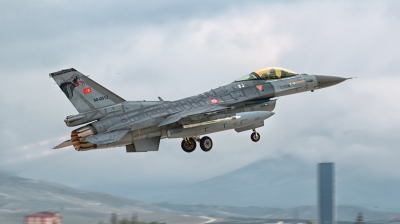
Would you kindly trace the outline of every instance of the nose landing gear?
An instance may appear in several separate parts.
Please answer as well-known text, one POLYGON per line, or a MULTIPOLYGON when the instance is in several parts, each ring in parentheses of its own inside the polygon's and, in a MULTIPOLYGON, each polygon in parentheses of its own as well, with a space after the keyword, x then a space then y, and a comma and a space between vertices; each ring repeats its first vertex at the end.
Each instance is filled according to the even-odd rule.
POLYGON ((251 135, 251 140, 254 142, 258 142, 260 139, 260 134, 254 129, 253 128, 253 133, 251 135))

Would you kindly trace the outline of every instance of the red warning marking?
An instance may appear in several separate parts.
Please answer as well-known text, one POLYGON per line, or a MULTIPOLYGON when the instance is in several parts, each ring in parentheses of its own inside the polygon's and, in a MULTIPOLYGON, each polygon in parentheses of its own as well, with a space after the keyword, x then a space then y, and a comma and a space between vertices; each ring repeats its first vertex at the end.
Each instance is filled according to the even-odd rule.
POLYGON ((261 91, 262 91, 263 88, 262 85, 257 85, 256 88, 261 91))
POLYGON ((92 91, 91 87, 86 87, 88 88, 84 88, 83 91, 83 92, 85 95, 88 94, 92 93, 92 91))
POLYGON ((211 103, 213 104, 218 103, 218 99, 214 98, 211 98, 210 100, 210 104, 211 103))

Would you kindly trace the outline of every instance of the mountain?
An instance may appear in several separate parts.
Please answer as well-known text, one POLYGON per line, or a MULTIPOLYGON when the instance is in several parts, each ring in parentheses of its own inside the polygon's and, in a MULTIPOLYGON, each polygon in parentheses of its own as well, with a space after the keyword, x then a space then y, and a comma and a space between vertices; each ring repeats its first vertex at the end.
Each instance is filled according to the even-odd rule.
MULTIPOLYGON (((158 203, 157 205, 159 206, 175 212, 189 214, 195 216, 202 216, 238 218, 251 218, 274 219, 284 219, 288 220, 292 219, 311 220, 317 220, 317 210, 316 206, 302 206, 291 208, 278 208, 264 207, 250 206, 246 207, 224 206, 194 205, 184 205, 164 203, 158 203)), ((367 222, 380 220, 386 221, 391 220, 395 217, 399 216, 400 212, 381 211, 376 209, 368 209, 357 206, 343 205, 337 206, 338 220, 352 222, 354 222, 359 212, 363 213, 364 218, 367 222)), ((287 221, 290 223, 295 223, 291 221, 287 221)))
MULTIPOLYGON (((302 206, 309 204, 315 204, 315 166, 310 166, 288 157, 283 160, 262 160, 232 172, 193 185, 178 192, 165 196, 158 200, 182 201, 182 205, 165 203, 153 204, 108 194, 78 190, 70 187, 48 182, 28 179, 6 174, 0 172, 0 224, 12 224, 23 223, 23 215, 43 211, 60 212, 65 224, 72 223, 98 223, 98 221, 108 221, 111 212, 116 212, 121 217, 129 217, 134 213, 138 214, 140 220, 147 221, 157 221, 169 223, 201 223, 208 220, 205 216, 245 218, 249 217, 264 218, 291 218, 295 216, 301 219, 316 219, 316 206, 302 206), (252 206, 244 207, 245 204, 256 205, 262 203, 268 204, 268 206, 252 206), (237 206, 219 206, 222 204, 237 204, 237 206), (294 204, 303 205, 293 208, 289 207, 294 204), (206 205, 192 205, 202 203, 206 205)), ((367 221, 380 220, 387 220, 399 215, 399 212, 390 212, 354 206, 338 206, 338 220, 345 221, 353 221, 358 212, 363 212, 367 221)), ((367 187, 363 188, 351 188, 353 193, 362 189, 362 195, 371 191, 367 187)), ((341 180, 338 195, 346 193, 343 180, 341 180)), ((379 188, 387 191, 388 195, 393 195, 391 201, 397 200, 390 188, 379 188)), ((388 182, 379 182, 379 185, 371 185, 372 188, 386 184, 393 186, 388 182)), ((371 200, 375 200, 375 194, 365 198, 371 200)), ((364 179, 360 186, 370 183, 364 179)), ((352 181, 361 181, 356 179, 352 181)))
POLYGON ((167 209, 151 204, 135 200, 107 194, 77 190, 73 188, 53 183, 42 181, 27 179, 2 173, 0 173, 0 224, 6 224, 23 223, 23 217, 27 214, 44 211, 59 212, 63 219, 63 223, 96 223, 101 220, 108 221, 111 213, 115 212, 120 216, 128 218, 134 213, 138 214, 140 220, 145 221, 157 221, 171 223, 198 223, 207 219, 198 217, 184 216, 174 213, 170 213, 167 209))
MULTIPOLYGON (((263 159, 231 172, 197 183, 169 194, 167 196, 149 199, 150 201, 165 202, 176 204, 189 204, 194 205, 198 204, 228 206, 264 206, 276 208, 294 207, 308 205, 312 206, 317 204, 317 183, 316 179, 317 169, 317 164, 311 164, 298 160, 290 156, 284 156, 277 159, 263 159)), ((337 204, 354 205, 370 208, 378 208, 382 210, 400 211, 400 203, 395 199, 400 193, 400 180, 387 178, 378 178, 363 172, 362 167, 354 172, 339 164, 336 164, 336 180, 337 204)))
POLYGON ((214 205, 237 206, 254 206, 283 207, 290 207, 306 205, 312 205, 316 203, 316 196, 315 194, 316 182, 314 177, 316 172, 315 167, 303 164, 288 157, 284 159, 271 159, 261 160, 234 171, 203 181, 192 185, 188 187, 172 193, 167 196, 158 198, 162 202, 166 202, 178 204, 197 204, 214 205))

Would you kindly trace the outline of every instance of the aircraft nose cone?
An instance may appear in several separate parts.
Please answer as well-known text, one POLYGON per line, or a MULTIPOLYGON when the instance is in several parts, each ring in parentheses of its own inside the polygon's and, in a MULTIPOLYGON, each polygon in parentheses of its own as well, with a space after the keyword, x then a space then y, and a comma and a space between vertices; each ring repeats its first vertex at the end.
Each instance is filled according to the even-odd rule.
POLYGON ((318 82, 318 87, 320 88, 324 88, 338 84, 346 80, 346 78, 334 76, 327 76, 319 75, 315 75, 316 78, 318 82))

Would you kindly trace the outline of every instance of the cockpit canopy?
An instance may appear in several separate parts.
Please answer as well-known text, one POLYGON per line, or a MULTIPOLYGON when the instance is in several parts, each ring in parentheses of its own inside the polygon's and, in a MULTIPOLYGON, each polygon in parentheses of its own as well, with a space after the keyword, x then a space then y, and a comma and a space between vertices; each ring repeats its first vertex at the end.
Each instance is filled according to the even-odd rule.
POLYGON ((267 68, 261 69, 251 73, 236 80, 237 81, 256 80, 260 80, 279 79, 293 76, 298 75, 298 74, 289 70, 281 68, 275 67, 269 67, 267 68))

